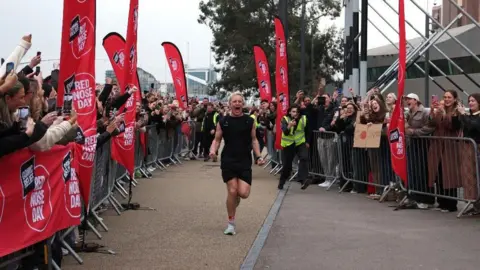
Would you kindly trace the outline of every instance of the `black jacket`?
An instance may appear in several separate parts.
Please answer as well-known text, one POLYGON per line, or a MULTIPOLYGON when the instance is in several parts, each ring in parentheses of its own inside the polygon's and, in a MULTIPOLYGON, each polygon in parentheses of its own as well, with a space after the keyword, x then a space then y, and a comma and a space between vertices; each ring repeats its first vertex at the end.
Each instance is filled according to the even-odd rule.
POLYGON ((344 132, 345 135, 352 136, 354 135, 356 117, 357 116, 353 115, 349 117, 347 117, 342 119, 342 118, 337 119, 334 126, 332 127, 332 131, 339 133, 344 132))
POLYGON ((331 125, 330 125, 333 119, 335 112, 336 105, 334 101, 327 107, 323 106, 319 106, 317 110, 317 125, 316 130, 320 129, 318 128, 323 128, 328 131, 329 130, 331 130, 331 125))
MULTIPOLYGON (((203 124, 203 131, 209 133, 210 133, 211 130, 215 130, 216 128, 216 123, 214 123, 214 115, 217 113, 214 111, 211 112, 207 113, 206 112, 203 124)), ((218 122, 218 119, 217 120, 218 122)))
POLYGON ((31 137, 20 131, 18 124, 14 124, 13 129, 10 129, 2 131, 2 137, 0 137, 0 157, 4 156, 29 146, 40 140, 45 134, 48 128, 45 124, 41 122, 37 122, 31 137))
POLYGON ((459 118, 460 121, 463 125, 463 135, 464 137, 473 139, 477 144, 480 143, 480 115, 474 115, 468 114, 470 115, 460 115, 459 118))

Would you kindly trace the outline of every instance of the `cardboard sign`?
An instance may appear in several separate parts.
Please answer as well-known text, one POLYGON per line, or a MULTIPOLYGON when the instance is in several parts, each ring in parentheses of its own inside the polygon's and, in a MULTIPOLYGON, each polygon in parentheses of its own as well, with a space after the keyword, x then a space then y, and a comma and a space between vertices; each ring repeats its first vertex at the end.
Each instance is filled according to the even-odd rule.
POLYGON ((354 139, 354 143, 353 148, 379 148, 380 144, 382 128, 382 124, 373 124, 369 126, 364 124, 357 122, 355 128, 354 139))

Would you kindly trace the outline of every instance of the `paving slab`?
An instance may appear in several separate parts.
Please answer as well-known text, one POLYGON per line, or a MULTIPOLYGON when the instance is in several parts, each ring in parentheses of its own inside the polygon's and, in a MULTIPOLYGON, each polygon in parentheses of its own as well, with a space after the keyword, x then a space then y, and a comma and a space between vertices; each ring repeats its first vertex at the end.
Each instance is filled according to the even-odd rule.
POLYGON ((139 186, 135 188, 132 202, 139 202, 142 206, 153 207, 158 211, 126 211, 119 217, 112 211, 108 211, 102 216, 110 231, 103 234, 104 239, 89 238, 114 250, 118 255, 112 255, 93 253, 80 253, 85 262, 84 265, 79 265, 68 255, 61 268, 70 270, 83 269, 219 269, 223 270, 239 269, 277 195, 275 178, 268 174, 268 171, 256 166, 253 171, 253 183, 250 197, 246 200, 242 200, 237 215, 237 236, 223 236, 227 218, 225 205, 226 189, 220 174, 219 163, 196 161, 186 161, 180 166, 170 166, 166 172, 154 172, 153 179, 141 179, 139 186))
POLYGON ((319 269, 324 270, 371 270, 375 269, 402 270, 412 269, 445 270, 457 269, 467 270, 479 269, 480 261, 480 246, 479 242, 480 230, 480 220, 476 218, 456 218, 455 213, 443 213, 431 210, 406 210, 394 211, 384 203, 367 199, 364 195, 344 193, 340 194, 334 190, 328 191, 313 185, 303 192, 295 182, 288 191, 254 269, 297 270, 319 269))

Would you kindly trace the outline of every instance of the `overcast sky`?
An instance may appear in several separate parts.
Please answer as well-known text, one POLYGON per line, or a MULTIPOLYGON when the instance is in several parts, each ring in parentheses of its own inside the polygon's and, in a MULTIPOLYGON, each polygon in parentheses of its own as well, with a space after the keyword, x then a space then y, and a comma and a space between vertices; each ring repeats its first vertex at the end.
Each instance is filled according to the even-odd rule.
MULTIPOLYGON (((165 41, 171 41, 179 47, 186 63, 193 68, 208 67, 210 62, 210 44, 212 40, 212 34, 208 27, 197 23, 199 12, 198 8, 200 0, 140 0, 139 15, 138 59, 138 66, 153 74, 160 81, 171 80, 161 43, 165 41)), ((41 65, 42 70, 49 73, 53 65, 60 58, 60 46, 63 4, 63 0, 18 0, 12 1, 0 0, 0 24, 3 30, 0 45, 0 54, 6 58, 24 34, 32 33, 32 48, 27 54, 23 61, 27 62, 38 51, 42 51, 42 57, 45 61, 41 65)), ((97 26, 96 70, 97 82, 103 82, 105 70, 112 69, 101 42, 104 36, 110 32, 117 32, 126 36, 127 19, 129 6, 129 0, 97 0, 97 26)), ((405 0, 406 4, 406 18, 423 33, 425 16, 409 0, 405 0)), ((380 13, 384 15, 393 26, 398 27, 398 18, 382 0, 370 1, 380 13)), ((368 34, 368 47, 372 48, 384 45, 389 43, 379 32, 369 25, 368 34)), ((376 24, 381 27, 392 41, 398 42, 398 35, 369 8, 369 18, 376 24)), ((341 17, 335 20, 323 19, 320 23, 320 30, 333 24, 343 28, 344 22, 343 12, 341 17)), ((435 0, 414 0, 430 12, 435 0)), ((415 32, 407 26, 407 39, 417 36, 415 32)), ((398 0, 386 0, 394 7, 398 7, 398 0)))

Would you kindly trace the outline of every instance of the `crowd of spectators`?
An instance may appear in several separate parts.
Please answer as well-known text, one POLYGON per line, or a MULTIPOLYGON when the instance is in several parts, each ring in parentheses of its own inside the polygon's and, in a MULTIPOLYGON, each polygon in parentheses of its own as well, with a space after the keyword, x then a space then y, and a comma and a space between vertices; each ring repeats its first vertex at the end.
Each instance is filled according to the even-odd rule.
MULTIPOLYGON (((387 136, 387 131, 397 97, 392 93, 383 96, 377 89, 371 89, 365 98, 358 97, 351 91, 345 95, 336 91, 331 95, 325 92, 322 84, 316 94, 309 96, 299 90, 293 103, 299 106, 301 114, 305 115, 309 123, 309 158, 311 177, 321 187, 330 187, 337 178, 342 186, 346 180, 356 180, 343 188, 353 193, 366 193, 371 199, 379 199, 385 188, 396 182, 390 161, 390 151, 387 136), (382 137, 379 148, 352 148, 356 124, 382 124, 382 137), (372 189, 367 188, 369 183, 376 187, 372 189)), ((468 96, 468 110, 462 103, 455 90, 446 90, 442 99, 432 98, 429 108, 425 107, 417 95, 412 93, 401 98, 405 109, 405 132, 408 137, 406 148, 407 158, 408 186, 418 192, 408 197, 408 203, 422 209, 437 208, 443 212, 457 212, 458 189, 463 187, 462 198, 475 201, 478 197, 477 182, 477 145, 480 141, 480 93, 468 96), (461 137, 473 140, 447 140, 461 137)), ((80 139, 77 135, 77 115, 73 109, 68 115, 56 110, 59 69, 53 70, 47 77, 36 68, 41 62, 41 54, 37 54, 26 66, 19 68, 20 61, 31 46, 32 36, 24 36, 0 67, 0 158, 26 147, 36 151, 47 151, 57 144, 63 145, 80 139)), ((229 113, 228 104, 190 97, 187 106, 180 106, 177 100, 168 95, 163 95, 154 89, 141 93, 142 99, 135 104, 137 111, 135 129, 145 133, 149 128, 174 141, 173 145, 178 145, 181 139, 194 151, 184 153, 183 158, 209 160, 209 149, 214 137, 216 124, 229 113)), ((124 115, 120 110, 137 88, 122 93, 115 79, 107 78, 105 83, 96 85, 97 129, 97 149, 119 134, 124 115)), ((277 103, 274 99, 271 103, 263 99, 259 106, 250 106, 244 110, 255 119, 261 153, 265 147, 274 167, 280 160, 274 146, 277 103)), ((42 260, 26 259, 22 265, 34 264, 42 260)), ((74 243, 80 237, 75 234, 71 236, 74 243)), ((150 166, 148 174, 156 168, 150 166)))
MULTIPOLYGON (((369 198, 378 200, 387 188, 398 182, 392 169, 390 158, 390 150, 387 131, 397 98, 394 93, 383 95, 375 88, 371 89, 365 97, 357 97, 351 89, 345 96, 336 91, 331 95, 324 92, 322 86, 313 98, 306 96, 301 90, 297 94, 295 103, 301 107, 301 111, 311 123, 310 130, 316 134, 310 137, 310 167, 311 175, 320 187, 330 187, 335 179, 339 180, 340 186, 352 193, 367 193, 369 198), (382 135, 379 148, 353 148, 356 124, 368 125, 378 124, 382 126, 382 135), (345 182, 350 179, 355 180, 344 186, 345 182)), ((443 212, 456 212, 458 200, 474 201, 478 199, 478 178, 477 174, 478 158, 477 144, 480 139, 480 94, 476 93, 469 95, 467 109, 463 104, 456 90, 446 90, 442 97, 432 96, 429 108, 424 106, 418 95, 411 93, 401 98, 404 109, 405 122, 408 188, 412 191, 405 203, 410 207, 424 209, 437 209, 443 212), (465 138, 459 141, 451 138, 465 138)))
MULTIPOLYGON (((32 45, 32 35, 25 35, 20 41, 13 51, 1 64, 0 75, 0 158, 27 147, 34 151, 48 151, 56 145, 65 145, 71 142, 78 142, 83 139, 77 125, 77 115, 75 110, 59 110, 56 105, 57 99, 62 97, 57 96, 59 68, 54 70, 47 77, 38 68, 42 60, 41 52, 31 59, 28 65, 20 67, 21 60, 32 45)), ((141 93, 141 100, 136 103, 135 131, 147 132, 147 126, 175 140, 175 146, 180 138, 191 139, 193 130, 187 125, 181 125, 193 119, 200 123, 206 113, 204 109, 208 102, 199 105, 194 98, 190 100, 189 106, 185 110, 179 109, 179 104, 168 95, 163 96, 154 89, 141 93), (190 118, 195 110, 198 115, 194 118, 190 118)), ((121 133, 125 118, 125 112, 120 110, 130 97, 138 90, 133 88, 122 94, 118 82, 111 78, 106 78, 105 83, 97 83, 95 91, 96 97, 97 149, 110 142, 111 138, 121 133)), ((18 265, 12 265, 7 269, 34 269, 41 266, 44 262, 42 254, 36 254, 23 259, 18 265)), ((57 264, 61 266, 61 257, 69 252, 61 247, 58 241, 52 245, 56 251, 53 257, 57 264)), ((83 239, 82 230, 74 230, 67 240, 73 248, 83 239)), ((145 173, 150 174, 155 168, 151 167, 145 173)), ((199 135, 198 140, 203 138, 199 135)))

